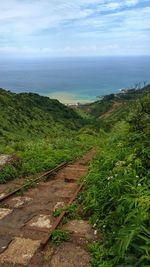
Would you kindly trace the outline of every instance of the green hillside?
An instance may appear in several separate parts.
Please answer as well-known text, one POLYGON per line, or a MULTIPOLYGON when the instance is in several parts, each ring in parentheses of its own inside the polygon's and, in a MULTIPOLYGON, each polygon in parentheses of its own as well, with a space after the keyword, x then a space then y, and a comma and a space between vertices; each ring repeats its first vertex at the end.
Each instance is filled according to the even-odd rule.
POLYGON ((113 115, 115 111, 119 109, 120 110, 124 110, 124 107, 126 110, 126 106, 131 103, 145 94, 150 92, 150 85, 148 85, 143 88, 137 89, 132 88, 134 89, 123 90, 120 92, 119 93, 106 95, 102 97, 99 98, 101 99, 93 103, 85 105, 81 107, 85 112, 93 116, 94 117, 99 118, 103 117, 103 115, 112 109, 112 111, 113 115), (123 104, 123 108, 121 108, 122 106, 123 104), (114 105, 114 109, 113 107, 114 105))
POLYGON ((59 101, 50 99, 47 97, 39 96, 38 94, 26 93, 16 94, 6 90, 0 89, 0 154, 9 154, 17 156, 18 160, 18 163, 10 164, 2 169, 0 173, 0 182, 5 182, 19 175, 24 176, 47 170, 62 162, 68 161, 77 158, 91 147, 95 141, 91 136, 92 135, 86 133, 86 130, 82 129, 86 124, 86 119, 83 118, 72 109, 60 103, 59 101))
POLYGON ((58 100, 53 100, 47 97, 40 96, 37 94, 30 93, 26 93, 16 94, 6 90, 0 89, 0 120, 1 124, 0 133, 0 138, 4 140, 11 141, 9 140, 19 138, 28 137, 37 137, 41 136, 54 135, 60 129, 67 128, 71 130, 75 130, 80 128, 84 123, 83 119, 72 109, 62 104, 58 100))
POLYGON ((0 171, 0 183, 7 183, 7 181, 19 176, 30 179, 31 175, 51 168, 62 162, 76 159, 85 153, 93 146, 96 150, 96 157, 90 165, 90 170, 87 177, 83 177, 86 181, 85 187, 76 204, 80 206, 79 210, 82 211, 83 218, 89 220, 101 238, 96 242, 89 244, 88 248, 91 253, 91 267, 148 267, 150 262, 150 218, 149 214, 150 200, 150 193, 149 189, 150 183, 150 93, 150 85, 140 89, 134 89, 118 93, 117 95, 109 95, 94 103, 82 106, 77 111, 65 106, 57 101, 31 93, 16 94, 0 89, 0 153, 15 155, 18 161, 3 166, 0 171))

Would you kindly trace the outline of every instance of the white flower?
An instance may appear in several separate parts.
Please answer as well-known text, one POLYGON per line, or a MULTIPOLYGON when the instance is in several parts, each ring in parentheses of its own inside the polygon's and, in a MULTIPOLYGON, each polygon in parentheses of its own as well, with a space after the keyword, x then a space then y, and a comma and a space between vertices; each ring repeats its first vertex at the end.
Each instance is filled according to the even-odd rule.
POLYGON ((103 228, 106 228, 106 225, 103 225, 103 228))
POLYGON ((113 176, 111 176, 106 179, 108 180, 113 179, 113 176))
POLYGON ((138 183, 138 186, 141 186, 141 183, 138 183))
POLYGON ((94 233, 94 235, 97 235, 97 230, 95 230, 94 233))
POLYGON ((136 174, 136 178, 139 178, 138 174, 137 176, 136 174))

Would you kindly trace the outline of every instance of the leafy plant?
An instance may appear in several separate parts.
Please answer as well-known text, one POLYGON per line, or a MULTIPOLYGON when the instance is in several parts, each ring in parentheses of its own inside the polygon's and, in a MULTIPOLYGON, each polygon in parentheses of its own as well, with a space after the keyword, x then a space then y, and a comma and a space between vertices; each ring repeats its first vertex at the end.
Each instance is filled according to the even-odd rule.
POLYGON ((61 230, 54 230, 51 235, 51 239, 54 244, 59 245, 63 242, 66 241, 70 240, 69 239, 69 233, 65 231, 61 230))
POLYGON ((57 209, 53 211, 53 217, 59 217, 60 213, 61 215, 62 210, 61 209, 57 209))

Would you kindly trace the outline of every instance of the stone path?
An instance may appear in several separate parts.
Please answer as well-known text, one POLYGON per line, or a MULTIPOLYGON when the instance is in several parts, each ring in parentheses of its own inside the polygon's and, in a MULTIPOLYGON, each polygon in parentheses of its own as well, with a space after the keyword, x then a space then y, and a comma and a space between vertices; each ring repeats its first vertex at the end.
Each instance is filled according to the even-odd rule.
POLYGON ((87 246, 89 243, 97 241, 98 237, 96 232, 88 222, 84 220, 74 220, 67 222, 63 227, 63 229, 69 233, 70 235, 69 241, 65 242, 58 246, 56 246, 50 242, 49 243, 43 251, 41 255, 41 253, 37 253, 33 258, 30 266, 32 267, 36 266, 41 267, 90 267, 90 257, 88 251, 87 246))
MULTIPOLYGON (((55 177, 45 182, 41 182, 34 188, 24 192, 24 196, 13 196, 1 203, 0 210, 0 267, 21 267, 25 266, 30 267, 39 267, 40 261, 38 262, 33 258, 37 259, 36 254, 41 255, 41 250, 42 246, 49 235, 50 230, 56 219, 52 215, 54 210, 60 206, 61 207, 66 205, 77 188, 77 184, 76 182, 79 178, 87 173, 88 169, 88 164, 96 153, 91 151, 74 163, 67 166, 58 172, 55 177)), ((51 265, 52 267, 56 266, 55 262, 58 262, 56 255, 61 258, 61 246, 52 259, 51 265)), ((79 255, 81 252, 83 259, 88 253, 80 250, 79 255)), ((68 267, 64 262, 63 265, 56 265, 59 267, 68 267)), ((67 251, 68 244, 66 244, 64 250, 67 251)), ((78 245, 72 243, 72 246, 78 247, 78 245)), ((77 266, 75 265, 70 265, 70 267, 77 266)))

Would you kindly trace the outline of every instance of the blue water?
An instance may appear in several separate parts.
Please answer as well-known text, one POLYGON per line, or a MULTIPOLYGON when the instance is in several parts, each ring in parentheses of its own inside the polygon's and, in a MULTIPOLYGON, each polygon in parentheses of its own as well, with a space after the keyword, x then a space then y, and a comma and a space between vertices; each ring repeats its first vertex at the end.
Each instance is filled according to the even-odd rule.
POLYGON ((48 95, 59 92, 72 94, 76 98, 81 100, 85 99, 94 100, 96 97, 115 92, 122 88, 132 87, 136 83, 145 81, 150 84, 150 57, 100 57, 94 58, 61 58, 53 59, 16 59, 18 60, 10 59, 2 59, 0 62, 0 87, 16 92, 35 92, 44 95, 48 95))

